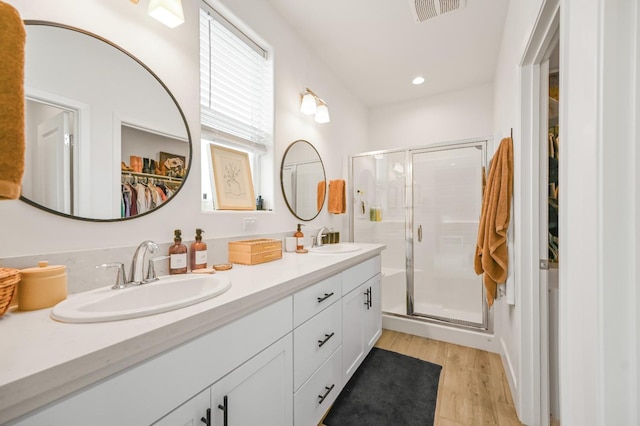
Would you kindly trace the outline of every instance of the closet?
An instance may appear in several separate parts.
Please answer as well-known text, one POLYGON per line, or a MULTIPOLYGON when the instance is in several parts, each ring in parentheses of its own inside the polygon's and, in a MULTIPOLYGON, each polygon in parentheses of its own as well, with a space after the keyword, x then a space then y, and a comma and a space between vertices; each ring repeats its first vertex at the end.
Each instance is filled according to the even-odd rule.
MULTIPOLYGON (((558 348, 559 342, 558 330, 559 326, 559 265, 560 259, 558 253, 561 242, 558 237, 559 225, 558 221, 559 201, 559 153, 560 149, 559 130, 560 125, 559 116, 560 95, 559 90, 560 71, 559 66, 559 44, 553 48, 548 64, 548 102, 549 106, 546 126, 548 130, 547 137, 547 143, 541 142, 541 176, 545 177, 547 185, 547 191, 542 190, 540 200, 541 210, 546 208, 548 214, 546 224, 541 222, 541 230, 546 231, 546 235, 541 235, 540 243, 542 248, 546 246, 548 270, 546 276, 547 284, 548 334, 548 386, 550 425, 560 425, 559 366, 558 348)), ((543 220, 545 215, 540 215, 543 220)))

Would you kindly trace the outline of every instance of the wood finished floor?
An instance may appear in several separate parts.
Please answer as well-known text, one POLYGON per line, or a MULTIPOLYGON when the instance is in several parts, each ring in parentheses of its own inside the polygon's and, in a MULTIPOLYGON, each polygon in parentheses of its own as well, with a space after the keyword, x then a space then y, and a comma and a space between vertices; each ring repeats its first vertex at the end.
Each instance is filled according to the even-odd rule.
POLYGON ((501 360, 499 355, 481 350, 383 329, 382 335, 375 346, 379 348, 392 351, 441 365, 443 368, 440 376, 434 426, 461 426, 494 425, 500 426, 523 425, 518 419, 501 360))

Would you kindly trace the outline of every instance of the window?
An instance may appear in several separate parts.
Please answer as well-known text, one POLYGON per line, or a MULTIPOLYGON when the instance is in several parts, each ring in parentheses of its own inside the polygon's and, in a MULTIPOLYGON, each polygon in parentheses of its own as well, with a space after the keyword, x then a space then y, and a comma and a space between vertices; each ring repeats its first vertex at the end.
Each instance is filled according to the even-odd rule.
POLYGON ((273 181, 272 168, 262 164, 273 156, 267 155, 272 148, 273 132, 273 65, 268 51, 249 38, 235 26, 203 2, 200 14, 201 126, 202 156, 203 210, 216 209, 213 203, 215 186, 212 181, 211 165, 209 145, 213 143, 249 153, 251 162, 255 196, 272 193, 273 181), (261 172, 262 168, 271 172, 270 182, 266 182, 261 172))

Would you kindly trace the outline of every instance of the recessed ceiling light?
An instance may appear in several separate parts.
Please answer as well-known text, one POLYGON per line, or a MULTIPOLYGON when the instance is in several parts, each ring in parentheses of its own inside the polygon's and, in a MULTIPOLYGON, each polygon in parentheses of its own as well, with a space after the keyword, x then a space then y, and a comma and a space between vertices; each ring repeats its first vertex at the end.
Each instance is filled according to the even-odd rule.
POLYGON ((423 77, 419 76, 417 77, 415 77, 412 82, 415 85, 419 85, 423 83, 424 83, 425 79, 423 77))

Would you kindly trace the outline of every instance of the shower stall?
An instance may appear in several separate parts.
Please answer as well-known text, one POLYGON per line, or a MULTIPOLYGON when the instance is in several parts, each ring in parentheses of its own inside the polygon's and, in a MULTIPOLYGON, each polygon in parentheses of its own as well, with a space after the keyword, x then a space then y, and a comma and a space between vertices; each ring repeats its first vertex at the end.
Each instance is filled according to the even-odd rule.
POLYGON ((383 323, 407 324, 410 328, 398 330, 431 337, 428 327, 440 327, 440 333, 436 337, 442 340, 457 340, 440 336, 443 329, 453 329, 483 333, 491 329, 481 276, 476 275, 473 268, 478 226, 481 209, 488 138, 432 145, 418 148, 379 151, 350 156, 350 197, 352 203, 350 229, 354 241, 387 244, 382 254, 382 297, 383 323))

